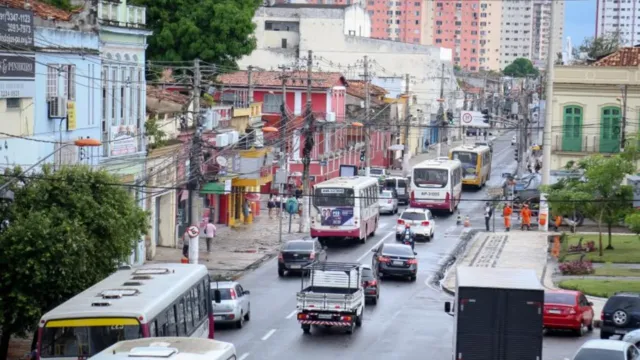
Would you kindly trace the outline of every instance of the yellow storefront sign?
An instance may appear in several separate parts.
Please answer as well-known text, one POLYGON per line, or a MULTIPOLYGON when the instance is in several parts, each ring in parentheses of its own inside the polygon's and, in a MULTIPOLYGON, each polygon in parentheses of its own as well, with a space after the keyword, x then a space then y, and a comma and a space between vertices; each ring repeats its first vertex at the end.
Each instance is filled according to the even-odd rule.
POLYGON ((140 324, 138 320, 133 318, 85 318, 83 319, 52 320, 46 323, 44 327, 51 328, 81 327, 115 326, 136 325, 140 324))
POLYGON ((76 106, 74 101, 68 101, 67 104, 67 131, 74 130, 77 128, 76 106))

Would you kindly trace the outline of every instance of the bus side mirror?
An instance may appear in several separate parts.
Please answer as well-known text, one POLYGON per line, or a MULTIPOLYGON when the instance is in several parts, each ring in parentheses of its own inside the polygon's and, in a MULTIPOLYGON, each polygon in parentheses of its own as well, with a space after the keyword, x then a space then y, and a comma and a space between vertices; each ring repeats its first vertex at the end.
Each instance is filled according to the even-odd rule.
POLYGON ((220 303, 221 301, 221 294, 220 290, 216 289, 214 291, 214 302, 216 303, 220 303))

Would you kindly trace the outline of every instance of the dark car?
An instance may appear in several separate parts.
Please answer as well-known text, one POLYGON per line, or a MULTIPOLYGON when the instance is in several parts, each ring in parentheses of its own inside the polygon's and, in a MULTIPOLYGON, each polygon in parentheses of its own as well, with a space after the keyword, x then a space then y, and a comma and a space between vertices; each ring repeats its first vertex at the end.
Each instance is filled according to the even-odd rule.
POLYGON ((601 339, 608 339, 610 336, 617 335, 623 336, 630 331, 640 328, 640 294, 636 293, 616 293, 607 300, 601 314, 601 324, 600 335, 601 339))
POLYGON ((377 272, 367 265, 362 265, 362 279, 363 287, 365 290, 365 300, 370 300, 373 305, 376 305, 380 295, 379 280, 377 272))
POLYGON ((405 277, 409 277, 412 281, 416 281, 418 266, 418 262, 416 257, 417 253, 413 251, 409 245, 389 243, 383 243, 380 247, 371 250, 374 254, 372 261, 372 268, 377 270, 377 271, 381 279, 384 276, 405 277))
POLYGON ((310 239, 294 240, 289 241, 283 245, 278 256, 278 274, 280 277, 284 276, 287 271, 300 271, 306 266, 313 263, 323 261, 327 261, 327 256, 326 247, 322 246, 318 240, 309 238, 310 239))

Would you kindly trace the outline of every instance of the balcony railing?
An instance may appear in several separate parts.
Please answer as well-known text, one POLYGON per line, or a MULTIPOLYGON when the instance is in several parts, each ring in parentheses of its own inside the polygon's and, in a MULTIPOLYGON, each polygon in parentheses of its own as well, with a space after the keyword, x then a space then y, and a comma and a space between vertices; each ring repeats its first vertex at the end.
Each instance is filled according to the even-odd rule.
POLYGON ((103 25, 133 28, 145 28, 146 20, 146 8, 137 6, 126 6, 121 3, 112 1, 102 0, 98 5, 98 18, 103 25))
POLYGON ((579 150, 575 148, 571 149, 568 147, 563 148, 563 135, 554 135, 552 145, 552 150, 555 152, 578 153, 615 153, 619 151, 619 147, 618 149, 611 149, 616 151, 601 151, 600 144, 600 135, 583 135, 581 143, 579 150))

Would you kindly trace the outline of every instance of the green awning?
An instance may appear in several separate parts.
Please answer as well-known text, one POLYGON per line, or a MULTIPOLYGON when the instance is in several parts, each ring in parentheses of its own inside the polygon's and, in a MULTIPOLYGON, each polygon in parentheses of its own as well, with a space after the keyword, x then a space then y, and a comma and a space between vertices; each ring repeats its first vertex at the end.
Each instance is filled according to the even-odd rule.
POLYGON ((203 186, 200 192, 202 194, 225 194, 225 184, 220 182, 209 182, 203 186))

